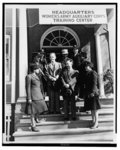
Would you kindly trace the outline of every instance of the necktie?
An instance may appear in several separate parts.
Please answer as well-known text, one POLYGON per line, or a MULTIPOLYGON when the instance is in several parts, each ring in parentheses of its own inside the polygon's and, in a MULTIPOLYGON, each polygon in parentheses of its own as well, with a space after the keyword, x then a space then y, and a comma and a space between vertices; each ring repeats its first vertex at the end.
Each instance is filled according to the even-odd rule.
POLYGON ((71 71, 67 70, 67 75, 69 81, 70 79, 70 72, 71 71))
POLYGON ((53 62, 52 64, 53 76, 55 76, 55 64, 53 62))

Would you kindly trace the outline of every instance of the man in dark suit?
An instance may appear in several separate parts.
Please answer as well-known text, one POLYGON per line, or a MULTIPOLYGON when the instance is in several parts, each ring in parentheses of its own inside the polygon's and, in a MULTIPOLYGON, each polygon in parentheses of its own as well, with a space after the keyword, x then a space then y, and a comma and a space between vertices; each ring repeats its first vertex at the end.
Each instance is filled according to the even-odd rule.
POLYGON ((68 54, 68 49, 63 49, 62 52, 62 61, 61 62, 62 68, 63 70, 66 65, 66 61, 69 60, 73 60, 68 57, 69 52, 68 54))
POLYGON ((71 109, 71 111, 72 119, 75 120, 76 118, 76 113, 75 100, 75 96, 77 92, 77 86, 76 88, 77 79, 79 72, 76 70, 75 70, 72 68, 73 62, 72 60, 67 60, 66 63, 66 68, 62 71, 61 75, 62 89, 62 93, 64 101, 64 104, 65 120, 68 120, 69 118, 69 105, 71 109))

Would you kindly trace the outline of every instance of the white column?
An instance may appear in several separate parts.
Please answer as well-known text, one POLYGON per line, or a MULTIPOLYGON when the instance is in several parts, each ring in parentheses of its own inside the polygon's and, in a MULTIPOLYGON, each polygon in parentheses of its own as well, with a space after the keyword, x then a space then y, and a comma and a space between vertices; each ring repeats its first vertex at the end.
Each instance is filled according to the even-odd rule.
POLYGON ((110 52, 111 64, 112 69, 114 70, 115 66, 115 60, 114 62, 115 54, 115 44, 116 38, 115 33, 116 35, 115 28, 115 11, 114 13, 112 9, 108 17, 108 25, 109 39, 110 52))
POLYGON ((26 8, 22 7, 20 8, 19 21, 19 97, 24 97, 26 96, 25 87, 25 76, 27 75, 28 65, 28 55, 27 40, 27 19, 26 8))
POLYGON ((96 48, 97 62, 97 66, 99 78, 99 83, 100 97, 105 97, 104 89, 103 76, 103 71, 102 58, 101 51, 100 38, 98 31, 95 35, 96 43, 96 48))
POLYGON ((11 103, 15 103, 15 94, 16 90, 15 90, 16 76, 16 8, 13 8, 12 11, 12 81, 11 79, 12 83, 11 86, 12 84, 11 97, 11 103))

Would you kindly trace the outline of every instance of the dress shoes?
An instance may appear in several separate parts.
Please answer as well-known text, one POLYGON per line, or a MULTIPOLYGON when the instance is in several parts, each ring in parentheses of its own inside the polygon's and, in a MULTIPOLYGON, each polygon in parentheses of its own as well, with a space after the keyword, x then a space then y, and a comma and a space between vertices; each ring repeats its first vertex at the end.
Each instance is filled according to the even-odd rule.
POLYGON ((34 132, 39 132, 39 130, 35 127, 31 127, 31 130, 34 132))
POLYGON ((94 129, 95 129, 99 127, 100 126, 93 124, 95 125, 93 125, 89 128, 94 129))
POLYGON ((54 114, 54 112, 50 111, 49 114, 54 114))
POLYGON ((84 107, 80 107, 79 111, 80 109, 80 112, 86 112, 86 109, 84 107))
POLYGON ((48 115, 49 113, 50 112, 46 111, 42 114, 44 115, 48 115))
POLYGON ((37 118, 35 118, 36 123, 40 123, 41 121, 37 118))
POLYGON ((73 122, 74 121, 78 119, 76 117, 72 117, 73 122))
POLYGON ((62 114, 60 113, 62 112, 59 111, 55 112, 55 114, 62 114))
POLYGON ((69 117, 64 117, 64 121, 69 121, 69 117))
POLYGON ((92 121, 91 122, 90 120, 89 125, 91 128, 94 124, 94 122, 92 121))

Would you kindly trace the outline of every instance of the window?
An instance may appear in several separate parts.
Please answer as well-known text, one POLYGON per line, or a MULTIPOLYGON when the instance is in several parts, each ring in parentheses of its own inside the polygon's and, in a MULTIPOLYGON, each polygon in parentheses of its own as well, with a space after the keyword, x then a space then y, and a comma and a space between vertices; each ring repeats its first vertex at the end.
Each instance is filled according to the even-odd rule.
POLYGON ((65 31, 59 30, 55 30, 57 31, 54 31, 48 34, 46 38, 44 40, 43 46, 73 46, 77 44, 74 37, 69 33, 65 31))
POLYGON ((71 28, 64 26, 55 26, 50 28, 42 35, 40 45, 40 47, 45 49, 46 48, 50 48, 48 49, 53 48, 73 48, 74 44, 75 45, 78 47, 80 47, 80 40, 78 36, 71 28))

